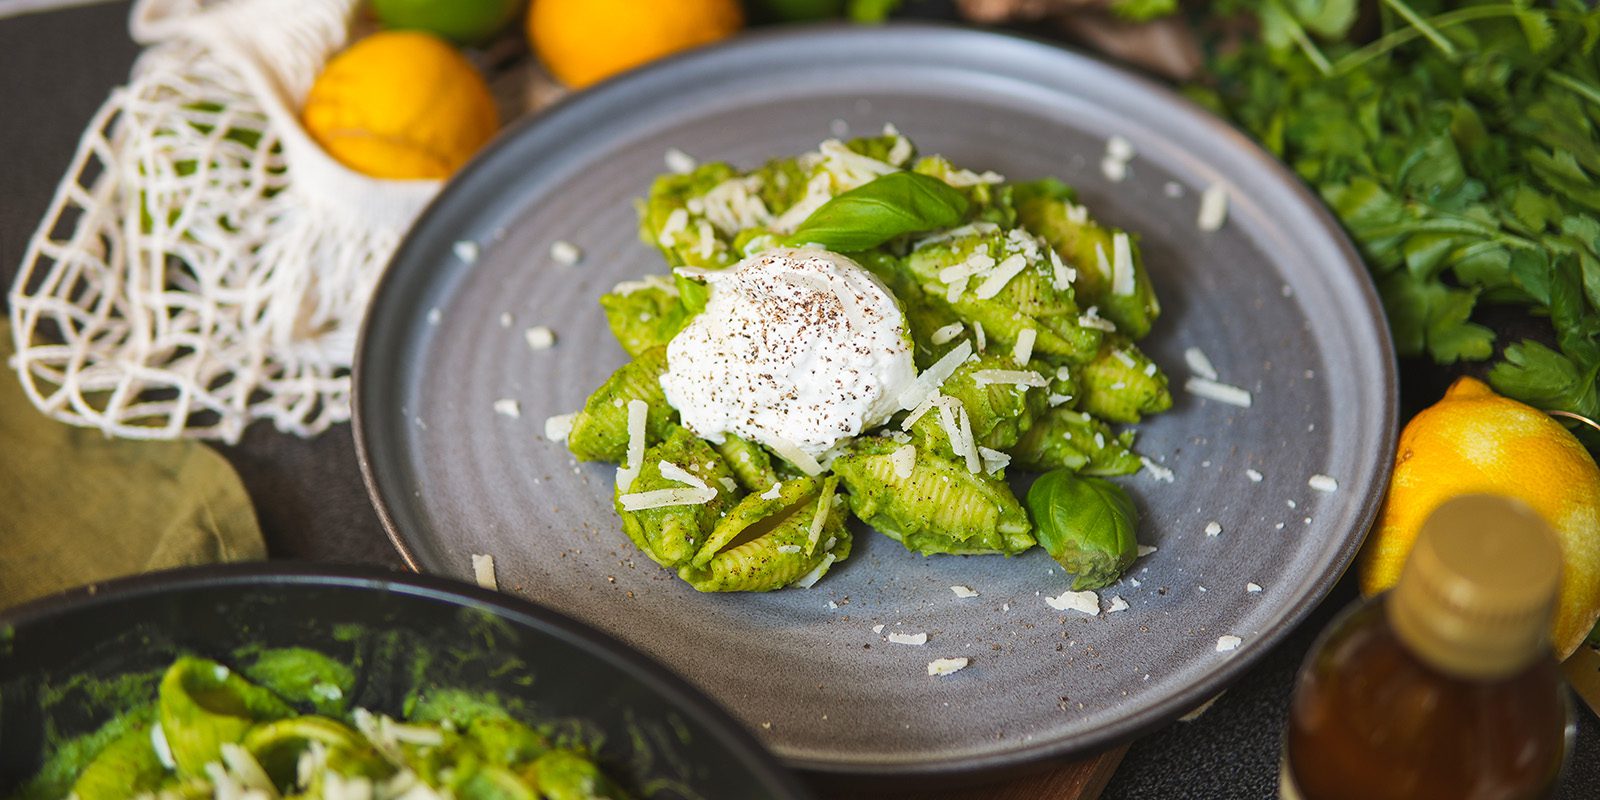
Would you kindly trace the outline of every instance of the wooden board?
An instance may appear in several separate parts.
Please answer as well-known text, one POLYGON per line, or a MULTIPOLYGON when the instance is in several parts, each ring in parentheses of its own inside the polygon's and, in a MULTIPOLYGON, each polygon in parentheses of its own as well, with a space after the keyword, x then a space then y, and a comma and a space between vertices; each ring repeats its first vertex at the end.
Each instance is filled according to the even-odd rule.
POLYGON ((879 786, 869 790, 841 789, 835 786, 819 787, 819 795, 840 800, 971 800, 1093 800, 1099 797, 1126 753, 1127 745, 1121 745, 1083 759, 1046 768, 1038 772, 993 783, 952 790, 929 786, 901 791, 888 791, 879 786))

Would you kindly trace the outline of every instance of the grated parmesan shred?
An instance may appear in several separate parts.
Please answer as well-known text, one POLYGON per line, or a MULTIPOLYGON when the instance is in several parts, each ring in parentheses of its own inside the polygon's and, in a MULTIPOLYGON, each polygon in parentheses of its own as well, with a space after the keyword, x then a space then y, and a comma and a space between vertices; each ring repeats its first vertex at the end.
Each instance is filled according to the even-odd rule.
POLYGON ((789 585, 796 587, 809 589, 818 581, 836 559, 835 555, 830 552, 824 554, 820 563, 808 573, 789 585))
POLYGON ((915 646, 921 646, 927 643, 928 637, 925 632, 912 634, 898 633, 891 633, 886 636, 888 642, 897 644, 915 646))
POLYGON ((934 244, 975 234, 987 234, 999 231, 999 227, 996 223, 980 221, 957 227, 920 239, 914 244, 912 249, 916 250, 934 244))
POLYGON ((514 399, 504 398, 495 401, 493 405, 494 411, 498 414, 512 419, 516 419, 520 418, 520 403, 514 399))
POLYGON ((654 490, 636 493, 621 494, 617 499, 624 511, 637 511, 683 505, 703 505, 716 497, 716 490, 708 487, 703 489, 699 488, 675 488, 654 490))
POLYGON ((678 174, 688 174, 694 172, 698 165, 697 160, 683 151, 674 147, 667 150, 664 155, 665 166, 672 172, 678 174))
POLYGON ((932 676, 946 676, 965 668, 971 663, 967 657, 956 657, 952 658, 940 658, 929 662, 927 666, 927 675, 932 676))
POLYGON ((1109 332, 1114 332, 1118 329, 1112 321, 1099 316, 1097 306, 1091 306, 1085 313, 1078 318, 1078 326, 1109 332))
POLYGON ((1013 349, 1013 361, 1020 366, 1026 366, 1031 359, 1038 332, 1033 328, 1023 328, 1018 333, 1018 337, 1013 349))
POLYGON ((525 340, 530 348, 536 351, 547 350, 554 346, 556 339, 554 331, 546 326, 536 326, 525 329, 525 340))
POLYGON ((814 554, 820 541, 820 535, 826 523, 830 509, 830 505, 837 488, 837 479, 831 479, 826 484, 818 499, 817 507, 809 528, 807 554, 814 554))
POLYGON ((975 383, 980 386, 992 384, 1005 384, 1026 387, 1044 387, 1049 385, 1049 379, 1037 372, 1025 370, 977 370, 972 373, 972 377, 975 383))
POLYGON ((963 585, 954 585, 949 587, 956 597, 964 599, 978 597, 979 593, 971 588, 963 585))
POLYGON ((913 445, 907 444, 893 451, 890 456, 890 463, 897 478, 904 480, 911 476, 915 468, 917 451, 913 445))
POLYGON ((1070 288, 1077 278, 1076 270, 1066 265, 1054 248, 1045 248, 1052 268, 1052 287, 1060 291, 1064 291, 1070 288))
POLYGON ((936 346, 941 346, 953 340, 962 334, 965 329, 962 323, 959 322, 944 326, 934 331, 931 335, 931 343, 936 346))
POLYGON ((575 245, 562 239, 551 244, 550 251, 550 257, 557 263, 563 266, 574 266, 582 260, 582 250, 575 245))
POLYGON ((1096 266, 1101 275, 1108 279, 1112 278, 1114 274, 1114 270, 1111 262, 1106 253, 1102 244, 1097 241, 1095 245, 1096 261, 1096 266))
POLYGON ((990 299, 996 296, 1019 274, 1029 265, 1027 260, 1022 254, 1014 254, 1001 261, 984 279, 974 291, 975 296, 981 299, 990 299))
POLYGON ((1208 186, 1202 193, 1197 220, 1197 224, 1200 230, 1208 232, 1219 230, 1226 222, 1228 206, 1228 190, 1226 184, 1218 182, 1208 186))
POLYGON ((1193 375, 1185 382, 1185 390, 1201 398, 1249 409, 1253 400, 1251 392, 1238 387, 1193 375))
POLYGON ((661 229, 657 238, 657 242, 661 247, 670 248, 674 246, 676 234, 687 229, 688 221, 688 213, 685 209, 679 208, 670 212, 661 229))
POLYGON ((941 396, 937 392, 926 399, 914 409, 911 412, 901 423, 902 431, 909 431, 916 421, 934 407, 936 402, 941 396))
POLYGON ((552 416, 546 419, 544 429, 545 439, 554 442, 563 442, 569 437, 578 413, 571 413, 552 416))
POLYGON ((774 484, 766 491, 759 495, 760 499, 771 500, 778 499, 782 488, 782 482, 774 482, 774 484))
POLYGON ((1011 456, 1004 452, 980 446, 978 450, 986 473, 993 475, 1006 468, 1011 461, 1011 456))
POLYGON ((916 408, 935 394, 942 385, 972 353, 972 347, 970 343, 963 341, 927 369, 917 376, 913 384, 902 393, 899 399, 901 408, 907 410, 916 408))
POLYGON ((970 417, 966 409, 957 402, 959 410, 958 414, 962 445, 967 467, 970 473, 977 474, 984 470, 984 464, 975 442, 975 438, 971 428, 970 417))
POLYGON ((1219 375, 1208 356, 1198 346, 1192 346, 1185 349, 1184 355, 1186 363, 1191 372, 1197 376, 1209 380, 1217 380, 1219 375))
POLYGON ((1136 288, 1136 273, 1132 259, 1131 243, 1127 234, 1119 231, 1113 235, 1112 272, 1111 290, 1113 295, 1120 296, 1132 295, 1136 288))
POLYGON ((702 479, 676 464, 662 459, 657 466, 663 478, 690 486, 699 489, 710 489, 707 483, 702 479))
POLYGON ((1058 596, 1045 598, 1045 603, 1051 608, 1058 611, 1072 610, 1093 616, 1098 616, 1100 612, 1099 597, 1095 591, 1075 591, 1067 590, 1058 596))
POLYGON ((1152 478, 1159 482, 1172 483, 1175 479, 1175 475, 1173 471, 1157 463, 1145 456, 1141 456, 1140 460, 1145 470, 1150 474, 1152 478))
POLYGON ((617 470, 617 486, 622 493, 628 492, 641 470, 646 442, 646 424, 649 405, 642 400, 635 399, 628 402, 628 429, 629 437, 626 454, 626 462, 617 470))
POLYGON ((471 554, 471 561, 475 579, 477 585, 483 588, 498 591, 498 586, 494 560, 492 555, 484 554, 471 554))
POLYGON ((824 470, 818 461, 799 447, 794 443, 784 439, 773 437, 766 443, 775 453, 789 462, 808 476, 816 476, 824 470))
POLYGON ((1322 492, 1329 493, 1337 491, 1338 487, 1337 481, 1330 476, 1322 474, 1314 474, 1308 481, 1308 486, 1313 489, 1322 492))

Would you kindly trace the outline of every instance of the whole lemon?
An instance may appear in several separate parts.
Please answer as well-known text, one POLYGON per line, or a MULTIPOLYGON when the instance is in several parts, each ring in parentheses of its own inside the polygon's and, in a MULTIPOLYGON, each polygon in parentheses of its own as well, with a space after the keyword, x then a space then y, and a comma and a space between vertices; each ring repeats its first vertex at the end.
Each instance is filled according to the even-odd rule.
POLYGON ((495 134, 499 122, 488 86, 470 62, 445 41, 420 31, 389 31, 364 38, 330 60, 309 91, 302 110, 302 120, 309 133, 332 157, 354 170, 384 179, 442 179, 452 174, 495 134))
POLYGON ((372 0, 373 10, 384 25, 390 28, 423 30, 462 44, 478 44, 492 37, 507 27, 523 6, 523 0, 372 0))
POLYGON ((527 20, 529 42, 546 68, 560 81, 574 88, 580 88, 655 59, 725 38, 743 26, 743 13, 738 0, 532 0, 527 20))
POLYGON ((1574 436, 1545 413, 1495 393, 1482 382, 1466 376, 1456 381, 1439 402, 1417 414, 1402 431, 1391 485, 1378 520, 1358 559, 1361 591, 1369 597, 1394 585, 1424 520, 1447 499, 1467 493, 1494 493, 1522 500, 1540 514, 1558 536, 1564 559, 1562 591, 1553 633, 1553 646, 1562 659, 1575 651, 1600 616, 1600 468, 1574 436))

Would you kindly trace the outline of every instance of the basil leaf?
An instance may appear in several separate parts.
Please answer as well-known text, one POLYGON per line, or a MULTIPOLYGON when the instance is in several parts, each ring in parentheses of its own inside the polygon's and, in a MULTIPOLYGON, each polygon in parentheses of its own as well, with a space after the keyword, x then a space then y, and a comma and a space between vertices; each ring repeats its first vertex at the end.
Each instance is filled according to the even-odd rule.
POLYGON ((916 173, 903 171, 888 174, 830 199, 804 220, 786 241, 793 245, 816 244, 834 251, 846 252, 872 249, 900 235, 951 227, 959 223, 966 213, 969 205, 966 196, 939 179, 916 173))
POLYGON ((1067 470, 1059 469, 1043 474, 1030 489, 1025 500, 1036 527, 1035 534, 1038 541, 1063 568, 1076 576, 1072 586, 1073 590, 1098 589, 1115 582, 1137 556, 1136 528, 1139 516, 1130 498, 1121 488, 1103 479, 1078 476, 1067 470))

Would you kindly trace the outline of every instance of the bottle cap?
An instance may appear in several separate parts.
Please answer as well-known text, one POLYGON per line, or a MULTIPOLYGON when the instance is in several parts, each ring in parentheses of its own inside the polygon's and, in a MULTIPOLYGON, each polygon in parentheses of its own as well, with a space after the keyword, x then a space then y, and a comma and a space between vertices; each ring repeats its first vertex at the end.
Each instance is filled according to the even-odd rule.
POLYGON ((1546 650, 1559 591, 1562 557, 1557 539, 1540 516, 1520 501, 1494 495, 1467 495, 1444 502, 1425 522, 1386 605, 1389 620, 1398 637, 1421 659, 1447 674, 1476 679, 1508 676, 1521 670, 1546 650))

